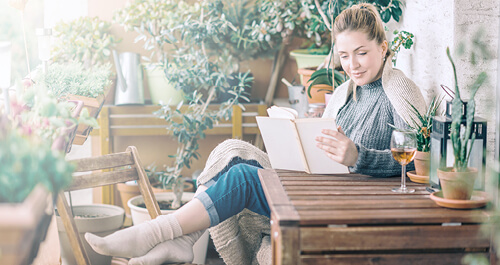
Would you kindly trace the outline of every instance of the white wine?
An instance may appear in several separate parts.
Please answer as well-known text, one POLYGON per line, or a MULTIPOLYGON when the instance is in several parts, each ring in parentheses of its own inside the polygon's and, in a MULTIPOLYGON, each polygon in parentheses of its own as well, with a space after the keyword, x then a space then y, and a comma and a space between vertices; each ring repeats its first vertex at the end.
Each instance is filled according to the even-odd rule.
POLYGON ((400 164, 404 166, 411 162, 413 160, 416 153, 416 148, 391 148, 391 151, 394 158, 400 164))

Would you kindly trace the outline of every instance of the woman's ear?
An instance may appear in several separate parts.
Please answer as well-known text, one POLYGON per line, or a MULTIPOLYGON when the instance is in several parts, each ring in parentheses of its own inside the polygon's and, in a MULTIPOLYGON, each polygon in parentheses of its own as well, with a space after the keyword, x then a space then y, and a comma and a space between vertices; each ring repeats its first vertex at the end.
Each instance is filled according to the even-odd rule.
POLYGON ((388 44, 387 40, 384 40, 382 44, 381 43, 382 51, 382 57, 385 57, 387 53, 388 49, 388 44))

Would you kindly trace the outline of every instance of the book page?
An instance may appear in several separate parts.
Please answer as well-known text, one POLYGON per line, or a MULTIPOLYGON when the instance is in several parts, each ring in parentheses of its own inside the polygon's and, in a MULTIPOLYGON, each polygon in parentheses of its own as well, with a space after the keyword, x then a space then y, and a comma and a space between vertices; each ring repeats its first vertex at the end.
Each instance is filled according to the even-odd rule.
POLYGON ((295 125, 290 119, 286 119, 263 117, 257 116, 256 118, 264 143, 268 155, 272 166, 275 169, 281 169, 301 171, 306 171, 305 158, 299 143, 299 140, 295 125))
POLYGON ((349 173, 348 168, 347 167, 332 160, 328 157, 324 151, 316 146, 318 142, 314 139, 318 136, 330 137, 321 133, 322 129, 338 130, 334 118, 307 118, 305 119, 299 119, 295 120, 297 129, 308 165, 311 174, 330 174, 349 173))
POLYGON ((298 118, 298 112, 295 110, 291 108, 283 107, 273 106, 269 108, 268 107, 267 112, 269 117, 274 118, 281 118, 290 119, 292 120, 298 118))

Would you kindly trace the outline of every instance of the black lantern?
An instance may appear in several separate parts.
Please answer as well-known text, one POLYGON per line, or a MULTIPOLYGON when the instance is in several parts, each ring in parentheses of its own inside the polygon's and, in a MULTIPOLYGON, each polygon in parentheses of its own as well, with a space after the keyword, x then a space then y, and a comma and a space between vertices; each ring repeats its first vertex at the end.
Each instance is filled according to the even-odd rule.
MULTIPOLYGON (((439 116, 433 117, 433 129, 431 133, 430 154, 430 177, 429 181, 432 188, 440 188, 439 180, 437 174, 437 168, 452 167, 454 162, 454 154, 450 136, 450 127, 452 122, 451 113, 452 106, 451 101, 448 101, 446 105, 446 111, 445 116, 439 116)), ((471 142, 472 148, 468 166, 473 167, 478 169, 478 178, 475 183, 474 188, 484 190, 486 156, 487 126, 486 120, 475 116, 473 124, 472 131, 476 136, 474 142, 471 142)), ((462 113, 462 124, 466 124, 465 114, 467 106, 466 102, 464 102, 462 113)))

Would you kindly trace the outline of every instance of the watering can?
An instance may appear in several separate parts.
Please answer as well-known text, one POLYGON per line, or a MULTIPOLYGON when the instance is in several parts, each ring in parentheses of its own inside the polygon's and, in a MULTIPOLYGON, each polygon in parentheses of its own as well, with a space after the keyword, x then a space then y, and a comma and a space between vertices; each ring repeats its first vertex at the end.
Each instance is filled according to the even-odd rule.
POLYGON ((117 50, 113 50, 113 54, 117 75, 117 82, 115 92, 115 105, 144 104, 144 98, 143 75, 142 68, 140 62, 140 54, 129 52, 125 52, 118 54, 117 50))
POLYGON ((302 85, 291 85, 291 83, 288 87, 289 98, 289 102, 292 108, 296 110, 298 112, 299 118, 304 118, 306 113, 308 109, 308 104, 306 90, 304 86, 302 85))

